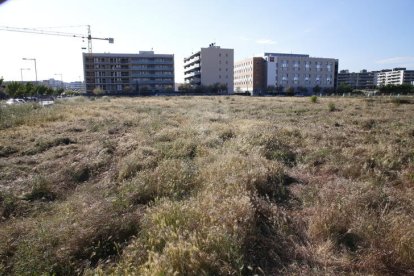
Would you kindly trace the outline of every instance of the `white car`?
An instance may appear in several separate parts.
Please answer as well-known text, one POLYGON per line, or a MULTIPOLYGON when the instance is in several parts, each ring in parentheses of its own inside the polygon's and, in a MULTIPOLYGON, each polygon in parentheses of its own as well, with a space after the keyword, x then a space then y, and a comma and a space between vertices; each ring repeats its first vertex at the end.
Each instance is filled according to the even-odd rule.
POLYGON ((10 99, 6 101, 6 104, 11 105, 18 104, 22 104, 26 103, 26 101, 22 99, 10 99))

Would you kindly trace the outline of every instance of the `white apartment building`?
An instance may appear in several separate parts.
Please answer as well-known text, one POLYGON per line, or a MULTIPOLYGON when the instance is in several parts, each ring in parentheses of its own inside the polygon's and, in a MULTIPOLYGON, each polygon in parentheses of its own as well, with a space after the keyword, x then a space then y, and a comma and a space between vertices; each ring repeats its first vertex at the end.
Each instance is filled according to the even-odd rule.
POLYGON ((276 53, 265 53, 264 55, 267 65, 267 86, 286 87, 305 87, 310 91, 313 87, 318 86, 322 88, 336 88, 338 71, 338 60, 333 58, 322 58, 310 57, 309 55, 276 53))
POLYGON ((193 86, 197 86, 201 85, 206 86, 213 85, 217 83, 226 85, 229 93, 234 92, 233 79, 234 53, 234 49, 225 49, 215 45, 216 44, 210 44, 208 48, 201 48, 201 50, 184 59, 184 77, 185 83, 192 84, 193 86))
POLYGON ((377 86, 388 85, 390 84, 395 85, 400 85, 405 83, 408 84, 414 82, 414 70, 406 70, 406 68, 396 68, 392 69, 388 69, 382 70, 376 73, 374 81, 377 86))

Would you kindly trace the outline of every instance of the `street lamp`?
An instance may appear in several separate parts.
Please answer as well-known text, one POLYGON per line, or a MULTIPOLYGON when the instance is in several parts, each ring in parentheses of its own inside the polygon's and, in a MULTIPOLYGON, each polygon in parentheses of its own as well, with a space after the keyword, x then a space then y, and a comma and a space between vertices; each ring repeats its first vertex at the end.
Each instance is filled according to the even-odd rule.
POLYGON ((30 70, 30 68, 20 68, 21 74, 21 80, 23 83, 23 72, 22 74, 23 70, 30 70))
POLYGON ((38 82, 37 73, 37 68, 36 59, 34 58, 23 58, 23 60, 30 60, 34 61, 35 69, 36 83, 38 82))

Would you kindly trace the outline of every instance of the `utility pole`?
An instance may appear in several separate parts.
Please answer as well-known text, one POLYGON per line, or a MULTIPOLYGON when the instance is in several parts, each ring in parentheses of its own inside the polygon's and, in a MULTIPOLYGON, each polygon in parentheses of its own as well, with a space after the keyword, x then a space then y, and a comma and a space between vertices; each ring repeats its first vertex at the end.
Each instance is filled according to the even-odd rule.
POLYGON ((20 68, 21 74, 21 82, 23 82, 23 72, 22 74, 23 70, 30 70, 30 68, 20 68))
POLYGON ((36 84, 38 83, 37 71, 37 67, 36 58, 23 58, 23 60, 30 60, 34 61, 35 70, 36 84))

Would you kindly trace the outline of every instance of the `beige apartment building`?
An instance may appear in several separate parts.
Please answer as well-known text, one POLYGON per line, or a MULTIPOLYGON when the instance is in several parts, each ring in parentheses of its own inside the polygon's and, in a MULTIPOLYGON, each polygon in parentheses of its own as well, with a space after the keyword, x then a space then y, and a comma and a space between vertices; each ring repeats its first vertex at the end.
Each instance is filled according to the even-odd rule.
POLYGON ((310 57, 309 55, 276 53, 265 53, 264 57, 266 61, 267 78, 266 85, 285 88, 290 87, 296 88, 299 87, 304 87, 310 92, 314 86, 318 86, 322 88, 336 88, 338 71, 338 60, 331 58, 322 58, 310 57))
POLYGON ((199 85, 207 86, 217 84, 217 83, 226 85, 228 94, 234 91, 233 81, 234 49, 225 49, 215 45, 216 44, 211 44, 206 48, 201 48, 201 50, 184 59, 184 77, 185 83, 195 86, 201 86, 199 85))
POLYGON ((234 69, 234 88, 236 92, 249 92, 252 94, 261 93, 265 91, 266 87, 266 64, 264 58, 260 57, 252 57, 254 58, 249 58, 235 62, 234 69))

